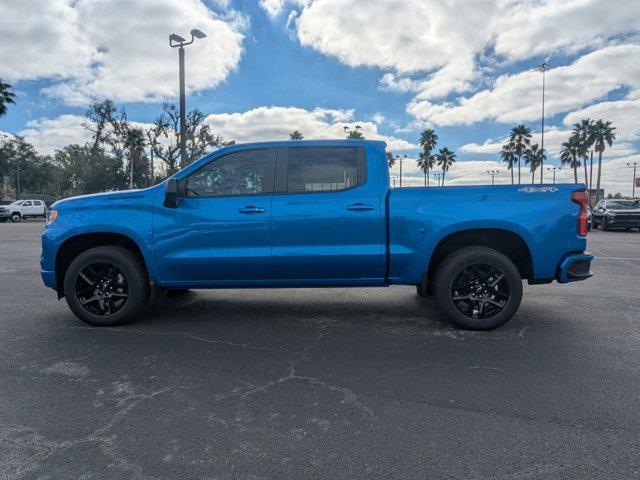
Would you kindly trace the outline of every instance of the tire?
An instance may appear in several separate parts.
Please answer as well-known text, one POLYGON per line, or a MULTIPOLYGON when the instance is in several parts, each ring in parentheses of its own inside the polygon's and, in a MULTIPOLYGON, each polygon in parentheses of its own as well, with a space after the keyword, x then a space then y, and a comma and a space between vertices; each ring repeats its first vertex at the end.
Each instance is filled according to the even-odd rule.
POLYGON ((442 311, 453 324, 462 329, 473 330, 492 330, 505 324, 514 316, 518 309, 522 298, 522 280, 518 270, 511 260, 501 253, 489 248, 476 246, 463 248, 449 255, 443 260, 436 273, 434 288, 434 296, 442 311), (472 298, 463 299, 466 289, 474 291, 468 296, 472 298), (474 275, 478 278, 489 277, 477 282, 471 280, 474 275), (456 294, 460 297, 457 301, 453 300, 456 294))
POLYGON ((141 259, 128 249, 116 246, 101 246, 87 250, 76 257, 67 269, 64 280, 64 292, 68 306, 76 316, 88 324, 96 326, 112 326, 124 324, 134 319, 149 299, 150 290, 147 272, 141 259), (97 297, 95 288, 103 288, 108 296, 102 296, 102 301, 90 299, 97 297), (89 292, 82 295, 82 304, 79 292, 89 292), (105 281, 108 285, 104 286, 105 281))
POLYGON ((22 219, 21 213, 15 212, 11 214, 11 221, 14 223, 19 223, 22 219))
POLYGON ((424 285, 423 283, 419 283, 421 284, 416 285, 416 293, 419 297, 426 298, 427 296, 427 294, 425 290, 424 285))

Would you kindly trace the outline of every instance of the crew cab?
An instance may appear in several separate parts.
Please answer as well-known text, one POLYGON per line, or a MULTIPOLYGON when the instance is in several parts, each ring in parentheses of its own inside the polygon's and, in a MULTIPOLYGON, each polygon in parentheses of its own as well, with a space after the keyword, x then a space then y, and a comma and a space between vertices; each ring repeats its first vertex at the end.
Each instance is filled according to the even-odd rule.
POLYGON ((35 217, 45 218, 47 209, 44 201, 27 199, 28 200, 17 200, 8 205, 4 205, 0 206, 0 222, 5 222, 9 219, 15 223, 19 222, 23 219, 35 217))
POLYGON ((360 140, 271 142, 229 146, 208 155, 152 188, 68 198, 53 204, 42 238, 41 274, 45 284, 66 299, 71 310, 84 321, 94 325, 113 325, 132 320, 157 289, 172 291, 209 288, 380 287, 395 285, 415 286, 419 296, 433 296, 444 314, 459 328, 492 329, 504 324, 516 313, 521 301, 523 279, 531 284, 575 281, 589 278, 592 256, 585 252, 587 195, 582 185, 412 187, 390 189, 384 142, 360 140))
POLYGON ((636 228, 640 229, 640 201, 636 200, 616 199, 609 199, 598 202, 593 212, 593 228, 599 227, 604 231, 612 229, 624 229, 629 230, 632 228, 636 228))

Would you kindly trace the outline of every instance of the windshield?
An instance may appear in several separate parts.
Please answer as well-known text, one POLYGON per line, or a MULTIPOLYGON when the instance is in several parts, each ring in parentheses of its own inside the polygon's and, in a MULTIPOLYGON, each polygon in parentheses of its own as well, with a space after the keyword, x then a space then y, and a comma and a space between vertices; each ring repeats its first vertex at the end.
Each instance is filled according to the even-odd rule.
POLYGON ((607 208, 618 210, 632 209, 636 209, 640 208, 640 204, 636 201, 629 200, 627 201, 619 201, 607 202, 607 208))
POLYGON ((23 202, 23 200, 17 200, 19 201, 15 201, 10 204, 12 205, 21 205, 23 202))

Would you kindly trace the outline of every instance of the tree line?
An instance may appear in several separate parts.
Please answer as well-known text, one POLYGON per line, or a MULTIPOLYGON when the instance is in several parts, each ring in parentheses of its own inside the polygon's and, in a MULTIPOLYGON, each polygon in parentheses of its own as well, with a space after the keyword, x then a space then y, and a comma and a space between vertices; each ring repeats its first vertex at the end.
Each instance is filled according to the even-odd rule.
MULTIPOLYGON (((91 135, 86 143, 67 145, 50 155, 42 155, 24 137, 17 135, 0 140, 0 199, 5 196, 5 185, 15 192, 16 199, 27 194, 46 194, 58 199, 67 196, 130 188, 142 188, 150 186, 205 155, 208 151, 226 145, 221 136, 213 133, 209 125, 204 123, 205 115, 197 108, 186 114, 186 161, 180 162, 180 147, 179 110, 173 103, 163 103, 160 113, 150 126, 130 121, 124 108, 118 108, 111 99, 93 101, 86 112, 83 127, 91 135)), ((13 94, 9 86, 0 79, 0 115, 6 113, 6 105, 13 102, 13 94)))

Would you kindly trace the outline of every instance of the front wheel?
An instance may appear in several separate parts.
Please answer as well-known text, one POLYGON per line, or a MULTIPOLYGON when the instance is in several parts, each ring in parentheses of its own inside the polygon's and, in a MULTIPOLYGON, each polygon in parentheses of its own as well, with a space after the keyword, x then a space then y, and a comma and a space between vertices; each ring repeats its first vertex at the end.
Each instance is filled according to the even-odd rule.
POLYGON ((501 253, 487 247, 465 247, 447 256, 438 269, 435 280, 434 295, 438 304, 448 318, 459 328, 474 330, 490 330, 501 326, 508 322, 518 310, 522 297, 522 280, 518 270, 511 260, 501 253))
POLYGON ((14 223, 18 223, 20 222, 22 218, 21 214, 16 212, 11 214, 11 221, 14 223))
POLYGON ((67 270, 64 280, 64 292, 69 307, 77 317, 87 323, 97 326, 111 326, 123 324, 133 319, 148 300, 149 296, 149 284, 146 270, 140 258, 128 249, 115 246, 102 246, 87 250, 76 257, 67 270))

